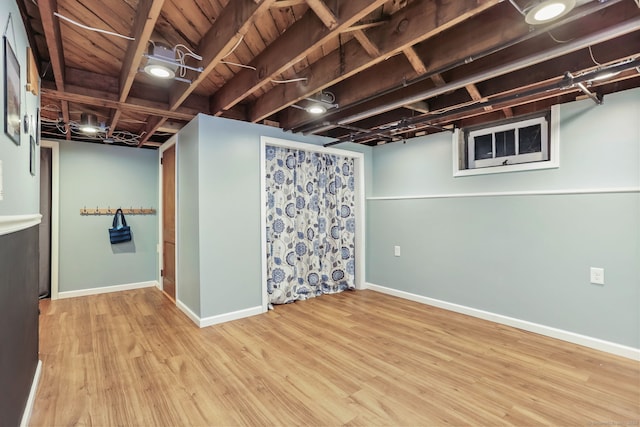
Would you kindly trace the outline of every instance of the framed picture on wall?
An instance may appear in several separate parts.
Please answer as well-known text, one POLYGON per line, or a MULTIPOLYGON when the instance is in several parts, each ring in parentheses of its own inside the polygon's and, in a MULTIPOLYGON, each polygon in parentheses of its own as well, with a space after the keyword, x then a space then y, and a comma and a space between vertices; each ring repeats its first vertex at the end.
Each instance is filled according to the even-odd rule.
POLYGON ((3 37, 4 55, 4 106, 5 110, 4 131, 13 141, 16 145, 20 145, 21 124, 20 101, 21 101, 20 92, 20 65, 16 56, 6 36, 3 37))
POLYGON ((30 136, 30 172, 32 176, 36 176, 36 144, 35 140, 33 136, 30 136))

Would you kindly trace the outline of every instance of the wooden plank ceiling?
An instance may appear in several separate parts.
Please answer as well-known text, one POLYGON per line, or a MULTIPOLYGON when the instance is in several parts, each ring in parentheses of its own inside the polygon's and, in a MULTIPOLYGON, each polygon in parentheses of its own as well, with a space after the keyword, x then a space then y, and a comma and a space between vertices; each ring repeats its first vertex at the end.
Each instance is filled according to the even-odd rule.
POLYGON ((17 0, 42 77, 41 120, 43 137, 156 148, 199 113, 269 124, 297 132, 309 132, 373 145, 458 126, 488 122, 546 109, 551 105, 587 96, 585 88, 600 99, 609 93, 640 86, 640 9, 634 0, 580 1, 568 15, 543 26, 526 25, 521 11, 531 2, 524 0, 17 0), (198 55, 201 61, 187 55, 184 64, 201 70, 184 69, 175 80, 160 80, 140 71, 149 60, 144 56, 154 44, 198 55), (81 113, 95 114, 102 130, 93 137, 80 132, 81 113), (302 109, 323 93, 330 110, 317 117, 302 109), (586 78, 602 68, 615 67, 620 73, 608 80, 596 81, 586 78))

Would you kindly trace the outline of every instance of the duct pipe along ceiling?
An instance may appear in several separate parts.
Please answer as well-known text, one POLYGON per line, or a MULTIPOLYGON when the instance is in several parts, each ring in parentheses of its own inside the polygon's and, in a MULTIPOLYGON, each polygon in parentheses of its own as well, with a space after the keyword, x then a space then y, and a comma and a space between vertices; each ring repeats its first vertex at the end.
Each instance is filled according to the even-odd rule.
POLYGON ((486 71, 474 74, 462 79, 448 83, 444 85, 420 92, 391 103, 346 117, 334 122, 313 123, 309 125, 291 129, 295 132, 313 133, 346 124, 355 122, 374 115, 379 114, 403 107, 405 105, 431 98, 455 90, 493 78, 497 77, 582 49, 640 30, 640 17, 636 17, 614 27, 605 29, 584 37, 567 42, 545 51, 516 60, 486 71))
MULTIPOLYGON (((418 124, 423 124, 427 127, 434 127, 443 130, 449 130, 434 126, 429 125, 428 122, 437 119, 450 115, 454 115, 486 106, 498 105, 512 100, 546 92, 561 90, 576 87, 584 91, 584 82, 595 80, 599 74, 606 71, 616 73, 640 67, 640 56, 631 60, 625 61, 621 64, 617 64, 577 76, 573 76, 568 72, 560 81, 524 92, 498 97, 490 101, 480 102, 452 109, 444 113, 439 113, 411 118, 404 120, 396 126, 392 127, 385 131, 377 130, 362 132, 338 139, 337 141, 326 144, 324 146, 330 146, 347 141, 352 141, 357 142, 364 139, 376 137, 382 137, 382 139, 393 139, 393 133, 402 127, 406 127, 418 124)), ((595 95, 592 96, 588 94, 596 103, 600 104, 601 100, 596 99, 595 95)), ((344 127, 348 129, 353 128, 345 123, 344 127)), ((340 128, 344 125, 338 125, 340 128)))

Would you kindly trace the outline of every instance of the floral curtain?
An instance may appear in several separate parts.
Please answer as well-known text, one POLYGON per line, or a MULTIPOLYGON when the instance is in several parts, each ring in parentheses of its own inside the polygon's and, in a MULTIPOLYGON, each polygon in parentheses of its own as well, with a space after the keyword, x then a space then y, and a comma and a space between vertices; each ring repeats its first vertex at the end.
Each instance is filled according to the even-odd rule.
POLYGON ((267 285, 270 304, 282 304, 314 297, 324 293, 334 293, 355 287, 355 180, 353 159, 341 156, 272 146, 266 146, 267 235, 267 285))

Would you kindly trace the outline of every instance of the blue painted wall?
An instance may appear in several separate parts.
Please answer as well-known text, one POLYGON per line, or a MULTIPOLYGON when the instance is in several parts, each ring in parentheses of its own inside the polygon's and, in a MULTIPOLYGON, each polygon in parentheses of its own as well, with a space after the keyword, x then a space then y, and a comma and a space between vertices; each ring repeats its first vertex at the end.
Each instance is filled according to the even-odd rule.
POLYGON ((589 100, 562 105, 560 109, 560 169, 453 178, 451 135, 444 133, 377 147, 373 150, 373 197, 367 201, 367 282, 528 321, 640 349, 640 193, 636 192, 616 194, 597 193, 558 195, 441 198, 421 198, 409 200, 382 200, 374 197, 485 193, 490 192, 608 189, 626 187, 639 188, 640 182, 640 89, 605 96, 605 104, 597 107, 589 100), (590 284, 589 267, 605 268, 605 286, 590 284), (393 245, 401 246, 402 257, 394 257, 393 245))
MULTIPOLYGON (((4 67, 0 66, 0 150, 2 193, 0 205, 0 292, 0 426, 18 426, 23 416, 38 361, 38 224, 24 229, 5 234, 4 226, 20 216, 35 217, 39 212, 39 145, 35 151, 36 165, 34 177, 30 171, 30 134, 35 135, 35 131, 24 131, 21 126, 20 145, 16 145, 4 131, 5 112, 4 103, 4 67)), ((6 30, 7 39, 20 65, 20 120, 26 115, 35 119, 40 101, 39 97, 25 91, 28 37, 27 36, 16 1, 5 1, 0 8, 0 21, 6 30)))
MULTIPOLYGON (((320 145, 331 140, 321 137, 287 133, 277 128, 203 115, 199 115, 196 119, 181 131, 178 136, 179 227, 180 251, 188 250, 189 254, 179 255, 178 278, 179 297, 182 301, 182 287, 187 287, 190 295, 196 295, 195 287, 199 287, 199 305, 192 298, 183 301, 191 310, 202 318, 233 312, 262 305, 260 189, 260 137, 265 136, 320 145), (194 283, 194 251, 196 247, 199 254, 199 284, 194 283), (194 221, 198 228, 197 233, 193 228, 194 221)), ((360 151, 371 153, 369 147, 356 147, 360 151)))
POLYGON ((158 208, 158 152, 153 150, 66 141, 60 141, 60 193, 59 292, 73 291, 158 280, 158 215, 127 215, 126 219, 132 230, 133 238, 132 242, 110 245, 108 230, 111 226, 113 217, 104 215, 80 216, 80 208, 133 208, 158 208))

